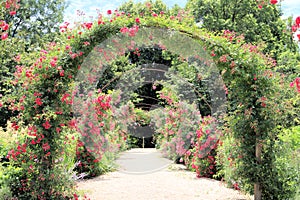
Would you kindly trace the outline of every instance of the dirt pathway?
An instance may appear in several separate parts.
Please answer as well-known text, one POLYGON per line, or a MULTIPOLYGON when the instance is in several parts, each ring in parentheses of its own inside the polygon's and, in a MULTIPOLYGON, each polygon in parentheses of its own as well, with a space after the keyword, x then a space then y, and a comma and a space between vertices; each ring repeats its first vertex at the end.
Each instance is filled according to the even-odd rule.
POLYGON ((195 177, 195 173, 184 170, 184 166, 172 164, 169 160, 162 158, 160 154, 154 149, 133 149, 124 153, 123 153, 117 161, 120 166, 119 170, 90 180, 79 181, 78 186, 80 190, 84 190, 92 200, 185 200, 226 200, 230 199, 241 200, 246 200, 251 199, 250 197, 243 195, 237 191, 227 188, 219 181, 208 179, 195 177))

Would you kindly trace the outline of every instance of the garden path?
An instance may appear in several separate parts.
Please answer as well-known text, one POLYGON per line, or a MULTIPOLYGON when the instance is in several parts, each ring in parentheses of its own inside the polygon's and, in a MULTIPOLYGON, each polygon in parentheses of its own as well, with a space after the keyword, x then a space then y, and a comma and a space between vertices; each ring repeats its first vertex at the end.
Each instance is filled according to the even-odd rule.
POLYGON ((157 150, 144 148, 146 149, 133 149, 123 153, 117 161, 119 168, 117 171, 106 174, 93 179, 79 181, 77 183, 79 190, 83 190, 91 200, 184 200, 182 199, 191 200, 247 200, 253 198, 242 194, 238 191, 232 189, 226 188, 222 182, 205 178, 196 178, 195 173, 188 171, 186 171, 183 165, 173 164, 170 160, 163 158, 157 150))

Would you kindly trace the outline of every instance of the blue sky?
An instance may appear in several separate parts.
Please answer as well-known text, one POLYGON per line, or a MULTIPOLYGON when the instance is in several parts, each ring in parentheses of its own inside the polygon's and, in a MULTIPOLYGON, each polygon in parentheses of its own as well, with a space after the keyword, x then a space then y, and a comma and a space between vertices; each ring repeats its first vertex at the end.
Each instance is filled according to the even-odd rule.
POLYGON ((300 16, 300 0, 285 0, 280 4, 282 5, 282 9, 285 17, 286 15, 287 17, 293 15, 294 19, 295 18, 298 16, 300 16))
MULTIPOLYGON (((83 0, 85 1, 79 0, 68 0, 66 1, 70 4, 66 11, 65 16, 65 20, 68 21, 74 21, 75 17, 77 17, 76 14, 76 10, 80 10, 84 12, 86 18, 89 18, 89 16, 96 16, 97 10, 96 12, 97 9, 104 13, 109 9, 113 10, 123 3, 127 1, 125 0, 83 0)), ((281 4, 283 10, 284 16, 285 17, 287 17, 293 15, 295 19, 295 17, 300 16, 300 0, 283 0, 281 4)), ((183 7, 186 4, 187 0, 164 0, 165 3, 170 7, 171 7, 176 4, 177 4, 183 7)), ((141 0, 133 0, 136 2, 144 2, 141 0)))
MULTIPOLYGON (((85 17, 88 18, 91 16, 97 16, 97 9, 102 13, 106 13, 106 11, 110 9, 114 10, 123 3, 128 1, 124 0, 84 0, 86 1, 78 0, 66 0, 69 4, 65 14, 65 20, 68 21, 73 21, 74 17, 76 17, 76 10, 80 10, 84 12, 85 13, 85 17)), ((187 1, 188 0, 162 0, 170 7, 171 7, 176 4, 177 4, 182 7, 184 7, 187 1)), ((134 2, 145 2, 142 0, 134 0, 134 2)))

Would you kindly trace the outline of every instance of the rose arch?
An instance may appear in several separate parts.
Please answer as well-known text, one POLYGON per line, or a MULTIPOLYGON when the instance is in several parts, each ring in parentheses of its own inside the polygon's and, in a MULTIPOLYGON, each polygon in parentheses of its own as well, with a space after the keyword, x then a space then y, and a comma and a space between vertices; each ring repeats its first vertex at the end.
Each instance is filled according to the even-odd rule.
POLYGON ((217 118, 219 127, 223 134, 230 134, 234 140, 238 154, 235 162, 239 162, 238 169, 241 177, 249 183, 255 185, 255 191, 261 191, 267 183, 266 178, 261 176, 273 162, 269 150, 272 146, 272 139, 276 137, 274 130, 277 121, 273 116, 280 112, 279 104, 274 97, 279 91, 278 77, 271 69, 273 64, 271 60, 259 52, 255 46, 244 43, 242 39, 227 31, 221 36, 215 36, 200 29, 196 26, 184 21, 180 22, 173 18, 152 16, 142 18, 120 15, 114 19, 82 24, 78 29, 71 31, 65 26, 67 41, 62 44, 51 44, 48 51, 41 51, 41 57, 25 72, 21 72, 23 78, 19 80, 23 85, 25 97, 18 102, 23 114, 18 117, 29 127, 23 142, 13 151, 8 155, 28 174, 21 178, 25 181, 23 189, 25 193, 45 199, 49 199, 55 195, 60 196, 72 195, 72 185, 63 185, 58 181, 54 183, 50 180, 69 180, 64 171, 63 161, 59 159, 68 151, 66 145, 73 140, 64 136, 73 128, 77 129, 83 137, 80 146, 87 146, 87 151, 99 155, 94 161, 101 162, 102 151, 108 147, 108 141, 102 133, 107 125, 99 122, 109 113, 111 98, 95 91, 96 86, 109 63, 128 52, 144 46, 158 45, 172 53, 180 56, 184 62, 195 65, 201 75, 207 80, 211 101, 212 115, 217 118), (227 116, 220 115, 227 109, 227 116))
MULTIPOLYGON (((146 28, 135 29, 136 33, 121 33, 104 41, 95 47, 85 59, 76 77, 74 87, 75 88, 73 104, 73 112, 75 116, 78 116, 77 121, 81 128, 80 132, 84 134, 87 130, 83 128, 85 123, 93 124, 93 130, 99 130, 101 129, 98 119, 91 117, 97 115, 95 110, 86 111, 89 109, 81 105, 91 105, 93 100, 88 98, 90 94, 96 91, 97 82, 105 78, 103 75, 109 66, 109 62, 116 59, 117 55, 123 55, 125 51, 135 49, 150 47, 154 45, 158 45, 165 50, 169 50, 173 54, 177 54, 191 65, 195 65, 198 74, 202 76, 202 81, 207 81, 207 89, 210 95, 210 103, 211 115, 216 118, 220 118, 221 114, 224 114, 226 101, 224 84, 216 66, 214 62, 200 44, 193 39, 174 30, 163 29, 159 28, 146 28)), ((164 76, 168 71, 168 67, 158 63, 152 63, 149 65, 145 64, 139 68, 135 68, 123 74, 114 88, 121 90, 122 94, 119 101, 127 102, 130 98, 130 93, 149 82, 153 84, 158 81, 168 80, 164 76), (156 77, 156 73, 159 77, 158 71, 163 78, 156 77), (137 83, 134 83, 134 79, 137 79, 137 83), (135 77, 138 73, 141 76, 135 77)), ((176 79, 180 79, 183 85, 181 90, 186 91, 178 91, 182 96, 179 101, 186 101, 190 103, 196 103, 197 98, 193 90, 195 90, 188 81, 173 72, 169 72, 168 76, 172 76, 176 79)), ((140 135, 147 136, 148 128, 144 131, 140 128, 140 135)), ((192 144, 184 139, 186 150, 192 144)), ((214 141, 216 143, 219 137, 215 136, 214 141)), ((190 131, 196 133, 196 129, 190 131)), ((123 119, 115 119, 120 121, 123 119)))

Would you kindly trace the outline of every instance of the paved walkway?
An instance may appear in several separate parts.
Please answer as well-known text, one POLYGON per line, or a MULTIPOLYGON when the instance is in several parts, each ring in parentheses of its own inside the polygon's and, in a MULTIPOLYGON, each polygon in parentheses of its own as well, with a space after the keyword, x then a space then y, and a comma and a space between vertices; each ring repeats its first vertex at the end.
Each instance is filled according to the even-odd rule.
POLYGON ((119 159, 116 161, 119 166, 119 171, 124 173, 141 175, 144 174, 156 172, 162 170, 164 170, 170 166, 173 162, 170 160, 162 157, 162 156, 156 149, 152 148, 144 148, 146 149, 139 148, 135 148, 137 149, 132 149, 121 154, 119 159))
POLYGON ((247 200, 251 198, 241 194, 238 191, 227 188, 219 181, 203 178, 196 178, 195 173, 184 170, 184 166, 174 164, 169 160, 164 158, 154 149, 133 149, 123 153, 117 161, 120 166, 118 171, 106 174, 93 179, 78 182, 79 189, 85 191, 91 199, 96 200, 225 200, 229 199, 242 200, 247 200))

